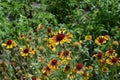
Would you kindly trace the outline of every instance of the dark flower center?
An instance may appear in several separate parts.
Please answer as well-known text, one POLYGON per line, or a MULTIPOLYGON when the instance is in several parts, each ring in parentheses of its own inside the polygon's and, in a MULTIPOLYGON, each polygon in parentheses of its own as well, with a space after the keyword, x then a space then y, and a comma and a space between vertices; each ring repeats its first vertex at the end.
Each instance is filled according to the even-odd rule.
POLYGON ((70 69, 70 66, 66 65, 65 70, 66 71, 70 69))
POLYGON ((57 60, 52 60, 51 64, 54 65, 58 64, 57 63, 57 60))
POLYGON ((117 63, 118 59, 116 58, 112 58, 111 61, 113 63, 117 63))
POLYGON ((50 71, 50 68, 48 66, 44 69, 46 69, 46 71, 50 71))
POLYGON ((50 32, 51 34, 51 30, 53 29, 49 28, 47 29, 49 34, 50 32))
POLYGON ((108 51, 110 52, 109 53, 111 54, 115 51, 112 49, 108 51))
POLYGON ((78 70, 82 69, 84 65, 81 63, 80 63, 76 65, 76 69, 78 70))
POLYGON ((29 51, 29 49, 27 48, 26 49, 25 48, 23 52, 25 53, 28 53, 29 51))
POLYGON ((64 39, 65 35, 66 34, 61 33, 60 35, 59 32, 56 36, 56 41, 60 41, 64 39))
POLYGON ((6 44, 9 45, 13 44, 12 43, 12 40, 8 40, 6 44))
POLYGON ((99 42, 102 43, 106 40, 103 38, 99 38, 99 42))
POLYGON ((32 80, 37 80, 36 76, 32 76, 32 80))
POLYGON ((64 56, 68 56, 69 55, 69 51, 64 51, 63 55, 64 53, 64 56))
POLYGON ((103 55, 102 54, 100 51, 97 55, 97 59, 101 59, 103 55))

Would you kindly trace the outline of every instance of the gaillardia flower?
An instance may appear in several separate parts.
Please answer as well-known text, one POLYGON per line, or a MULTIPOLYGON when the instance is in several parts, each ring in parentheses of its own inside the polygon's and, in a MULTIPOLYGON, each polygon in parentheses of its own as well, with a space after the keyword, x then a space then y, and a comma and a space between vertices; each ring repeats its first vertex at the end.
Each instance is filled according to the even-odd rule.
POLYGON ((112 57, 108 59, 107 58, 106 63, 111 65, 116 64, 119 62, 119 59, 115 57, 112 57))
POLYGON ((70 66, 68 65, 66 65, 63 70, 63 72, 68 72, 70 70, 70 66))
POLYGON ((48 76, 52 73, 52 70, 47 66, 45 67, 43 67, 42 72, 43 75, 48 76))
POLYGON ((62 59, 67 60, 71 60, 71 58, 70 53, 72 52, 65 50, 67 51, 61 52, 62 53, 58 56, 62 59))
POLYGON ((93 55, 98 61, 102 62, 103 60, 103 53, 101 52, 96 53, 98 54, 93 55))
POLYGON ((76 66, 75 71, 77 73, 81 73, 82 69, 83 71, 84 65, 82 63, 78 63, 76 66))
POLYGON ((95 39, 95 43, 100 46, 102 44, 107 43, 105 42, 109 39, 104 36, 100 36, 95 39))
POLYGON ((72 37, 73 39, 73 35, 70 33, 64 33, 67 31, 63 30, 59 30, 58 32, 55 32, 53 37, 49 39, 49 43, 59 45, 57 44, 62 44, 66 42, 66 43, 70 43, 71 39, 72 37))
POLYGON ((20 52, 21 56, 25 57, 29 55, 30 53, 30 48, 25 46, 22 48, 20 48, 20 52))
POLYGON ((57 70, 60 64, 60 62, 56 60, 51 60, 48 65, 48 67, 52 70, 57 70))
POLYGON ((115 53, 115 50, 111 49, 105 53, 105 56, 110 57, 117 57, 117 53, 115 53))
POLYGON ((16 42, 13 40, 7 40, 6 42, 2 44, 2 46, 8 48, 6 49, 10 49, 17 46, 16 42))

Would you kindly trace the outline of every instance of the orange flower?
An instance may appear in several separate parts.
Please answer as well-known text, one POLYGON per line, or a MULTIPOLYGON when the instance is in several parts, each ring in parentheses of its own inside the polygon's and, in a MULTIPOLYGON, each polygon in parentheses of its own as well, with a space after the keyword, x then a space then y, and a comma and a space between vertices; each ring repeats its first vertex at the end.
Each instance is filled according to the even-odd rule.
POLYGON ((24 39, 25 37, 25 35, 23 34, 19 36, 18 39, 24 39))

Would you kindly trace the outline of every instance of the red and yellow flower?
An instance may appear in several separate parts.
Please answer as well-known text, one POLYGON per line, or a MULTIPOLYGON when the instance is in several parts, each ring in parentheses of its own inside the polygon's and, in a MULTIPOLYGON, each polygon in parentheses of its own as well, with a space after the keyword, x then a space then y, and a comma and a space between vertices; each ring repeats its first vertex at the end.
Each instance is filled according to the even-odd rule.
POLYGON ((80 73, 83 72, 84 66, 82 63, 78 63, 76 66, 75 71, 76 73, 80 73))
POLYGON ((30 53, 30 48, 29 48, 25 46, 22 48, 20 48, 20 52, 21 56, 25 57, 29 55, 30 53))
POLYGON ((71 54, 70 56, 71 52, 66 50, 66 51, 60 53, 59 58, 63 59, 64 60, 71 60, 71 54))
POLYGON ((64 33, 67 31, 63 30, 59 30, 58 32, 55 32, 53 37, 49 39, 49 41, 51 44, 55 44, 56 45, 66 43, 70 43, 71 39, 72 37, 73 39, 73 35, 70 33, 64 33))
POLYGON ((43 75, 48 76, 51 74, 52 74, 52 70, 47 66, 45 67, 43 67, 42 72, 43 75))
POLYGON ((65 71, 65 73, 69 71, 70 71, 70 66, 68 65, 66 65, 63 70, 64 73, 65 71))
POLYGON ((60 62, 57 60, 51 60, 48 65, 48 67, 52 70, 57 70, 60 65, 60 62))
POLYGON ((108 39, 108 38, 104 36, 100 36, 95 39, 95 43, 100 46, 102 44, 106 43, 108 39))
POLYGON ((102 62, 103 60, 103 53, 101 52, 96 53, 98 54, 93 55, 98 61, 102 62))
POLYGON ((4 43, 2 43, 2 46, 8 48, 6 49, 10 49, 17 46, 16 42, 13 40, 8 40, 4 43))
POLYGON ((115 50, 111 49, 105 53, 105 56, 110 57, 117 57, 117 53, 115 53, 115 50))
POLYGON ((114 64, 118 64, 119 63, 119 59, 115 57, 111 57, 105 61, 107 62, 105 63, 112 65, 114 64))

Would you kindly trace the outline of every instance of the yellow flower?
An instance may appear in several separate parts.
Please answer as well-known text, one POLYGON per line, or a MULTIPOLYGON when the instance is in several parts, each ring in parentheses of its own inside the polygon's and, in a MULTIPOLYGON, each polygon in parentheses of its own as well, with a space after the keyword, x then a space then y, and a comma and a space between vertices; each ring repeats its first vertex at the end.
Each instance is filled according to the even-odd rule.
POLYGON ((119 45, 119 42, 118 41, 114 41, 113 40, 112 45, 117 46, 119 45))
POLYGON ((66 65, 63 70, 64 73, 65 71, 65 73, 69 71, 70 70, 70 66, 68 65, 66 65))
POLYGON ((7 40, 6 42, 2 44, 2 46, 8 48, 6 49, 10 49, 17 46, 16 42, 13 40, 7 40))
POLYGON ((86 37, 85 35, 85 40, 89 40, 88 41, 92 39, 92 36, 91 35, 87 35, 86 37))
POLYGON ((51 60, 48 65, 48 67, 52 70, 57 70, 60 64, 60 62, 56 60, 51 60))
POLYGON ((21 56, 25 57, 29 55, 30 53, 30 48, 25 46, 22 48, 20 48, 20 52, 21 56))
POLYGON ((42 46, 40 46, 39 49, 40 51, 44 51, 42 50, 46 49, 42 46))
POLYGON ((70 73, 66 76, 72 80, 74 80, 75 76, 76 78, 76 73, 74 72, 72 72, 70 73))
POLYGON ((38 53, 38 50, 31 47, 30 50, 30 54, 32 54, 33 55, 38 53))
POLYGON ((44 26, 41 24, 39 24, 37 30, 39 30, 43 29, 44 26))
POLYGON ((102 67, 102 72, 106 72, 104 73, 108 72, 109 68, 108 70, 108 67, 102 67))
POLYGON ((74 41, 73 46, 78 46, 76 47, 80 46, 80 43, 79 42, 75 42, 74 41))
POLYGON ((23 34, 19 36, 18 39, 24 39, 25 37, 25 35, 23 34))
POLYGON ((95 39, 95 43, 100 46, 102 44, 107 43, 105 42, 109 39, 104 36, 100 36, 95 39))

